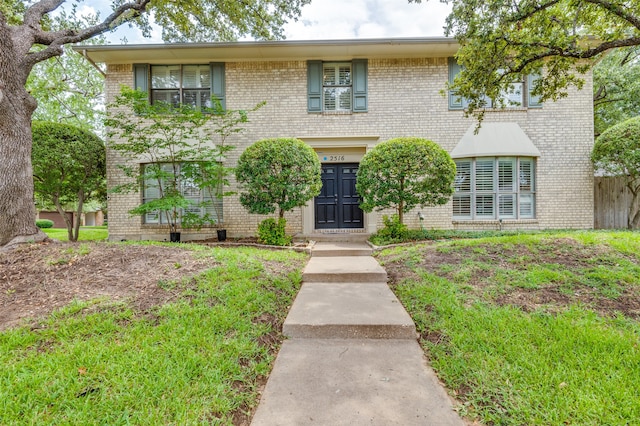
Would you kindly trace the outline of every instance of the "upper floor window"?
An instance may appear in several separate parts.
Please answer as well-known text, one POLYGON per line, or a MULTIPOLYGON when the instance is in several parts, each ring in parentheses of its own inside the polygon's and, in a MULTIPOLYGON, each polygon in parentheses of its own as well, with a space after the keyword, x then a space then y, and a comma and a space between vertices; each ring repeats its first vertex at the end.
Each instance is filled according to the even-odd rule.
POLYGON ((152 65, 150 70, 151 74, 151 87, 150 94, 152 103, 163 102, 176 107, 180 104, 189 105, 197 108, 208 107, 212 107, 211 100, 211 75, 209 65, 152 65))
POLYGON ((351 63, 323 63, 323 107, 325 111, 351 111, 352 97, 351 63))
POLYGON ((368 61, 364 59, 355 59, 349 62, 336 62, 308 61, 308 112, 366 112, 368 108, 368 61))
POLYGON ((162 65, 138 64, 133 64, 134 88, 147 92, 151 103, 163 102, 176 107, 181 104, 190 105, 199 109, 205 107, 211 108, 215 107, 212 98, 220 102, 223 109, 225 108, 225 63, 212 63, 208 64, 162 65))
MULTIPOLYGON (((537 75, 525 75, 513 80, 508 90, 502 93, 499 99, 493 102, 487 96, 484 103, 486 108, 499 108, 503 106, 507 108, 541 108, 542 104, 539 98, 531 93, 534 87, 535 81, 540 77, 537 75)), ((468 105, 468 100, 458 95, 453 91, 449 91, 449 109, 465 109, 468 105)), ((462 68, 456 61, 455 58, 449 58, 449 84, 453 84, 456 75, 461 72, 462 68)))
POLYGON ((533 158, 522 158, 499 157, 495 158, 480 158, 455 160, 457 169, 454 186, 455 190, 453 198, 453 219, 487 220, 492 219, 530 219, 535 217, 535 163, 533 158))

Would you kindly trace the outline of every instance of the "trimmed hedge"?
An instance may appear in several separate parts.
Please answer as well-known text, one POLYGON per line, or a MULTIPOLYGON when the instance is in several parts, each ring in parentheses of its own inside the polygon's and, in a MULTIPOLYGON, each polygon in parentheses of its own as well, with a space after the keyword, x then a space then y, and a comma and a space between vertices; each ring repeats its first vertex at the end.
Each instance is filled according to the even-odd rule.
POLYGON ((50 220, 46 219, 38 219, 40 220, 36 220, 36 226, 41 229, 52 228, 54 224, 54 222, 50 220))

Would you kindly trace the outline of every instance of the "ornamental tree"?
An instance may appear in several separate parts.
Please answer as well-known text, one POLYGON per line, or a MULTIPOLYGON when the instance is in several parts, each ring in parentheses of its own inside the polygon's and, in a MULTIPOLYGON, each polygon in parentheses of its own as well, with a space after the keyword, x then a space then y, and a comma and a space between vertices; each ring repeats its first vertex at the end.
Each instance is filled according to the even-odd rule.
POLYGON ((178 227, 199 227, 210 224, 220 226, 223 217, 222 203, 216 201, 234 193, 227 190, 232 169, 226 163, 227 154, 236 147, 227 141, 230 136, 244 131, 250 113, 261 107, 264 103, 257 104, 252 110, 223 110, 218 100, 212 99, 214 107, 199 109, 187 104, 175 106, 163 102, 149 103, 148 93, 123 87, 121 93, 110 106, 105 125, 109 127, 110 148, 120 154, 125 162, 117 165, 131 181, 110 189, 117 193, 139 192, 144 186, 151 188, 158 194, 157 198, 144 201, 128 212, 133 215, 159 214, 168 225, 170 232, 177 232, 178 227), (188 199, 186 192, 204 191, 203 201, 188 199), (208 212, 203 214, 189 212, 190 208, 208 212))
POLYGON ((282 24, 290 18, 297 18, 301 7, 310 0, 245 0, 241 2, 208 0, 184 0, 177 8, 175 2, 160 0, 147 0, 111 1, 111 12, 93 22, 76 15, 77 2, 70 0, 35 0, 31 1, 3 0, 0 4, 0 247, 28 241, 39 241, 47 238, 34 224, 33 184, 31 154, 32 142, 31 123, 32 115, 37 106, 35 99, 25 88, 29 75, 36 64, 61 55, 65 45, 82 42, 126 24, 135 24, 149 34, 148 15, 153 12, 155 21, 163 27, 164 41, 228 41, 247 35, 259 39, 282 38, 282 24))
POLYGON ((592 153, 591 158, 595 168, 603 171, 609 176, 620 177, 624 179, 627 187, 633 195, 629 208, 628 221, 628 229, 637 229, 640 225, 640 209, 636 208, 638 198, 640 194, 640 117, 635 117, 613 126, 604 131, 596 140, 592 153))
MULTIPOLYGON (((533 94, 541 96, 541 100, 555 100, 567 96, 567 87, 574 86, 580 89, 584 84, 583 75, 601 58, 602 54, 613 49, 640 45, 640 3, 636 0, 451 0, 453 7, 446 24, 445 34, 456 37, 462 46, 455 57, 464 69, 455 80, 452 89, 469 101, 467 113, 482 118, 486 96, 495 101, 523 74, 539 74, 545 77, 537 80, 533 94)), ((422 0, 408 0, 420 4, 422 0)))
POLYGON ((104 193, 106 174, 106 164, 105 147, 103 141, 93 133, 71 125, 51 122, 34 122, 32 127, 33 137, 33 173, 35 194, 40 198, 54 205, 58 213, 65 219, 69 241, 77 241, 78 237, 82 211, 85 202, 104 193), (76 213, 72 221, 65 212, 65 205, 74 204, 76 208, 76 213))
POLYGON ((249 147, 240 156, 235 172, 237 179, 241 186, 240 199, 241 204, 251 213, 264 214, 270 214, 278 210, 278 218, 283 218, 285 212, 289 211, 296 207, 304 206, 308 201, 319 194, 322 187, 320 165, 317 155, 311 147, 300 140, 293 138, 276 138, 260 140, 249 147))
POLYGON ((360 206, 366 212, 391 208, 396 210, 401 224, 403 224, 403 214, 418 206, 424 207, 444 204, 448 202, 454 190, 453 186, 456 170, 455 164, 447 152, 434 142, 424 139, 412 137, 404 137, 388 140, 377 145, 363 157, 358 170, 356 188, 362 199, 360 206))

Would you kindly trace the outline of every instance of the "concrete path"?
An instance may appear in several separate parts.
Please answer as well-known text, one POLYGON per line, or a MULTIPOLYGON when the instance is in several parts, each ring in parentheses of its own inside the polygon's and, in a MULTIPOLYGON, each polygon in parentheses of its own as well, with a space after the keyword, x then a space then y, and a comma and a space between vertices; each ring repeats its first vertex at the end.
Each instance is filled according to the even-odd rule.
POLYGON ((453 409, 451 401, 428 365, 417 342, 415 326, 408 314, 388 286, 386 273, 372 256, 371 248, 364 243, 317 242, 303 274, 303 285, 283 325, 283 333, 290 338, 283 343, 253 419, 252 426, 349 425, 417 425, 461 426, 465 424, 453 409))

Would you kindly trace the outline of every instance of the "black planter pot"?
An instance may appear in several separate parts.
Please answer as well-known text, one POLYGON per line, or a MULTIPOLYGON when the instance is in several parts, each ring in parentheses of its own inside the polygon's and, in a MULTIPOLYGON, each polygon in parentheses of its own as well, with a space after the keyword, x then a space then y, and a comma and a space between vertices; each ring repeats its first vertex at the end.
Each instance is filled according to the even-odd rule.
POLYGON ((181 233, 179 232, 170 232, 170 242, 180 242, 181 238, 181 233))
POLYGON ((225 241, 227 237, 226 234, 226 229, 219 229, 221 230, 217 230, 217 235, 218 241, 225 241))

